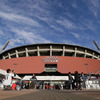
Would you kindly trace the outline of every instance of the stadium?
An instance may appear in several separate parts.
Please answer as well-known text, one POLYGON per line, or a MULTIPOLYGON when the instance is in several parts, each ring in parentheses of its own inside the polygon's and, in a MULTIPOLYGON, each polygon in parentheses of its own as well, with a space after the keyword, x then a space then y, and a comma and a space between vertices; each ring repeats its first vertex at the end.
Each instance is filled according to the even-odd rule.
POLYGON ((34 73, 37 75, 35 76, 40 76, 40 80, 49 80, 52 78, 46 78, 49 76, 53 76, 55 77, 51 80, 65 80, 69 79, 65 76, 68 76, 68 72, 71 72, 74 76, 74 72, 77 71, 80 73, 83 72, 86 74, 97 75, 99 74, 100 66, 100 53, 94 50, 90 49, 89 48, 76 45, 66 44, 47 43, 46 43, 42 44, 39 44, 25 45, 13 48, 5 51, 0 54, 0 69, 1 69, 5 70, 9 68, 11 69, 15 69, 15 71, 20 77, 24 77, 28 75, 32 75, 34 73), (60 79, 57 79, 57 76, 63 76, 58 78, 60 79), (67 78, 64 78, 65 77, 67 78))

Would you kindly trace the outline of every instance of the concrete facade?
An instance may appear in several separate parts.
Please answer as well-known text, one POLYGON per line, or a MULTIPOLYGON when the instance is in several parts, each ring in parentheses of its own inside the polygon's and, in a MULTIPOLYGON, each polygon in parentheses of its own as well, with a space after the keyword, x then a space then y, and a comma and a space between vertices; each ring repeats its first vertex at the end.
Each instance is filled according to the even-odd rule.
POLYGON ((65 57, 57 56, 57 59, 60 59, 56 62, 55 62, 51 60, 50 60, 46 62, 43 61, 44 58, 47 58, 47 56, 38 56, 40 57, 36 56, 38 57, 27 57, 17 58, 2 60, 0 62, 0 69, 2 69, 7 70, 5 69, 9 68, 13 69, 15 66, 15 70, 17 74, 23 74, 21 73, 25 74, 40 73, 44 72, 45 68, 45 64, 57 64, 57 71, 61 73, 67 73, 69 72, 74 73, 75 71, 79 71, 81 74, 81 72, 88 73, 89 70, 89 73, 91 73, 95 71, 100 70, 100 60, 93 59, 87 58, 71 57, 65 57), (84 65, 87 64, 89 65, 84 65), (87 70, 88 67, 88 71, 87 70))
POLYGON ((100 70, 100 53, 98 53, 98 52, 88 48, 75 45, 63 44, 56 44, 50 43, 52 44, 37 44, 29 45, 13 48, 4 52, 0 55, 0 69, 2 69, 7 70, 5 69, 9 68, 13 69, 15 66, 15 70, 17 74, 28 74, 37 73, 41 73, 45 71, 45 65, 48 64, 56 64, 57 66, 57 71, 63 74, 65 73, 65 74, 69 72, 74 73, 76 71, 80 72, 79 73, 83 72, 86 73, 86 74, 96 72, 94 71, 100 70))

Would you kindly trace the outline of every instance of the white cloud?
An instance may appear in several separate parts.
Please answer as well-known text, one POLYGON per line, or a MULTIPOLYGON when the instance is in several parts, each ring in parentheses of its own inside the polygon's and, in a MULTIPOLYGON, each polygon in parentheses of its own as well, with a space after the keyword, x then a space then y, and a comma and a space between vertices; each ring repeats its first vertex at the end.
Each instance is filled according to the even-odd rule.
POLYGON ((63 40, 64 43, 70 44, 74 44, 75 43, 71 40, 63 40))
POLYGON ((100 10, 99 12, 100 6, 100 1, 98 0, 88 0, 88 7, 89 9, 96 18, 98 17, 100 10))
POLYGON ((54 18, 50 18, 48 15, 48 17, 44 17, 35 15, 35 17, 36 17, 40 20, 41 20, 47 24, 48 24, 49 27, 54 29, 55 30, 61 32, 63 32, 63 29, 56 24, 58 23, 56 23, 54 18))
POLYGON ((22 23, 35 26, 40 26, 40 24, 34 20, 30 18, 20 15, 12 13, 0 12, 0 17, 6 20, 13 21, 13 22, 22 23))
POLYGON ((71 13, 70 15, 70 11, 69 13, 68 11, 64 13, 65 15, 72 19, 74 19, 74 17, 71 13))
POLYGON ((62 42, 66 44, 78 45, 81 45, 71 40, 63 40, 62 42))
POLYGON ((75 1, 73 1, 72 6, 74 8, 78 8, 78 7, 75 1))
POLYGON ((58 20, 56 20, 57 23, 65 27, 66 28, 71 29, 75 29, 76 27, 73 22, 72 22, 66 18, 62 18, 58 20))
POLYGON ((93 6, 97 8, 100 7, 100 3, 99 0, 90 0, 90 2, 92 5, 93 6))
POLYGON ((3 35, 3 31, 1 29, 0 31, 0 35, 3 35))
POLYGON ((14 47, 16 43, 24 44, 23 40, 16 38, 18 39, 10 39, 9 47, 10 45, 10 47, 14 47))
POLYGON ((62 30, 62 28, 55 25, 50 25, 50 27, 57 31, 62 32, 64 32, 64 30, 62 30))
MULTIPOLYGON (((13 47, 17 45, 21 45, 35 43, 45 43, 53 41, 57 42, 56 41, 58 40, 51 40, 53 39, 57 37, 58 37, 58 32, 61 32, 60 36, 62 36, 59 42, 69 43, 71 44, 75 44, 79 42, 74 43, 81 37, 82 39, 86 39, 88 37, 87 32, 85 34, 79 35, 78 33, 74 33, 78 30, 82 30, 82 32, 85 32, 87 30, 95 31, 95 28, 94 23, 90 18, 88 21, 87 17, 80 19, 80 16, 85 16, 83 15, 81 15, 76 18, 76 15, 68 9, 71 5, 71 9, 78 8, 77 2, 72 1, 72 3, 66 7, 65 6, 64 2, 56 0, 53 1, 53 2, 49 0, 26 0, 23 2, 24 0, 19 0, 21 1, 16 3, 16 4, 11 1, 6 1, 2 0, 3 3, 2 4, 0 0, 1 7, 0 5, 0 15, 1 23, 2 21, 4 26, 5 24, 5 29, 4 27, 2 28, 4 32, 5 33, 0 32, 0 36, 1 34, 5 34, 5 37, 1 40, 6 40, 10 39, 11 41, 9 45, 9 46, 13 47), (66 35, 62 35, 65 34, 70 33, 68 29, 73 33, 69 34, 68 35, 69 39, 71 34, 72 35, 76 38, 78 38, 74 41, 75 40, 64 40, 64 42, 62 38, 66 35), (55 37, 47 39, 49 36, 55 36, 55 37), (58 11, 58 10, 62 12, 61 13, 59 12, 58 11), (58 8, 60 9, 55 9, 58 8), (78 19, 79 17, 79 21, 78 19), (81 23, 80 21, 81 19, 81 23), (47 38, 45 38, 46 36, 47 38), (76 31, 73 31, 74 30, 76 31), (13 33, 15 34, 12 34, 13 33)), ((97 9, 98 5, 98 0, 89 0, 91 6, 88 6, 93 14, 96 16, 98 15, 97 9)), ((80 10, 84 10, 82 9, 75 9, 76 11, 80 10)), ((87 0, 84 1, 87 3, 87 0)), ((83 4, 82 8, 84 6, 83 4)), ((85 12, 83 13, 85 14, 85 12)), ((83 0, 82 1, 83 3, 83 0)), ((88 9, 87 10, 88 12, 88 9)))
POLYGON ((28 44, 33 43, 45 43, 52 42, 48 40, 39 35, 36 34, 32 32, 24 31, 26 30, 21 30, 13 28, 12 27, 12 31, 17 34, 15 34, 16 38, 17 38, 22 41, 19 42, 22 42, 23 40, 23 42, 28 44))
POLYGON ((96 18, 98 17, 98 13, 96 8, 93 7, 95 6, 89 6, 89 9, 96 18))
POLYGON ((81 36, 77 33, 71 32, 71 33, 75 38, 79 39, 80 37, 81 36))
POLYGON ((90 30, 94 32, 96 28, 92 20, 88 19, 81 18, 81 21, 80 21, 83 26, 85 26, 85 28, 90 30))
POLYGON ((58 2, 58 0, 57 0, 56 5, 57 3, 59 7, 63 8, 63 6, 62 2, 58 2))

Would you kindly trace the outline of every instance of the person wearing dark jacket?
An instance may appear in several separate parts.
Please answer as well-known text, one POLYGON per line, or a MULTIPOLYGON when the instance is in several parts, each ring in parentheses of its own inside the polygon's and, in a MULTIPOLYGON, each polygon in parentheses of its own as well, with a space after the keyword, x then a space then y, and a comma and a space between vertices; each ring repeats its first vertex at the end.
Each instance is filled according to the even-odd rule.
POLYGON ((34 89, 37 81, 37 79, 34 73, 33 74, 32 78, 30 78, 31 83, 30 84, 30 89, 34 89))
POLYGON ((73 82, 74 82, 73 78, 71 74, 71 72, 68 73, 69 83, 69 88, 72 89, 73 89, 73 82))
POLYGON ((75 77, 76 89, 78 89, 79 77, 80 79, 78 72, 79 71, 75 71, 75 77))

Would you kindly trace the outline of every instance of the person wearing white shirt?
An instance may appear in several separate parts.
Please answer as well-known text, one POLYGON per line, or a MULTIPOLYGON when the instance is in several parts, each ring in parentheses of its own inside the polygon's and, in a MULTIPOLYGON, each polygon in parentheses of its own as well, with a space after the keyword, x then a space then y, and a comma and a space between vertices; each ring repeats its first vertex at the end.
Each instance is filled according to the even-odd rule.
POLYGON ((5 80, 3 81, 3 85, 6 86, 11 86, 12 84, 12 79, 14 76, 14 71, 12 71, 9 69, 7 69, 7 74, 5 76, 5 80))

